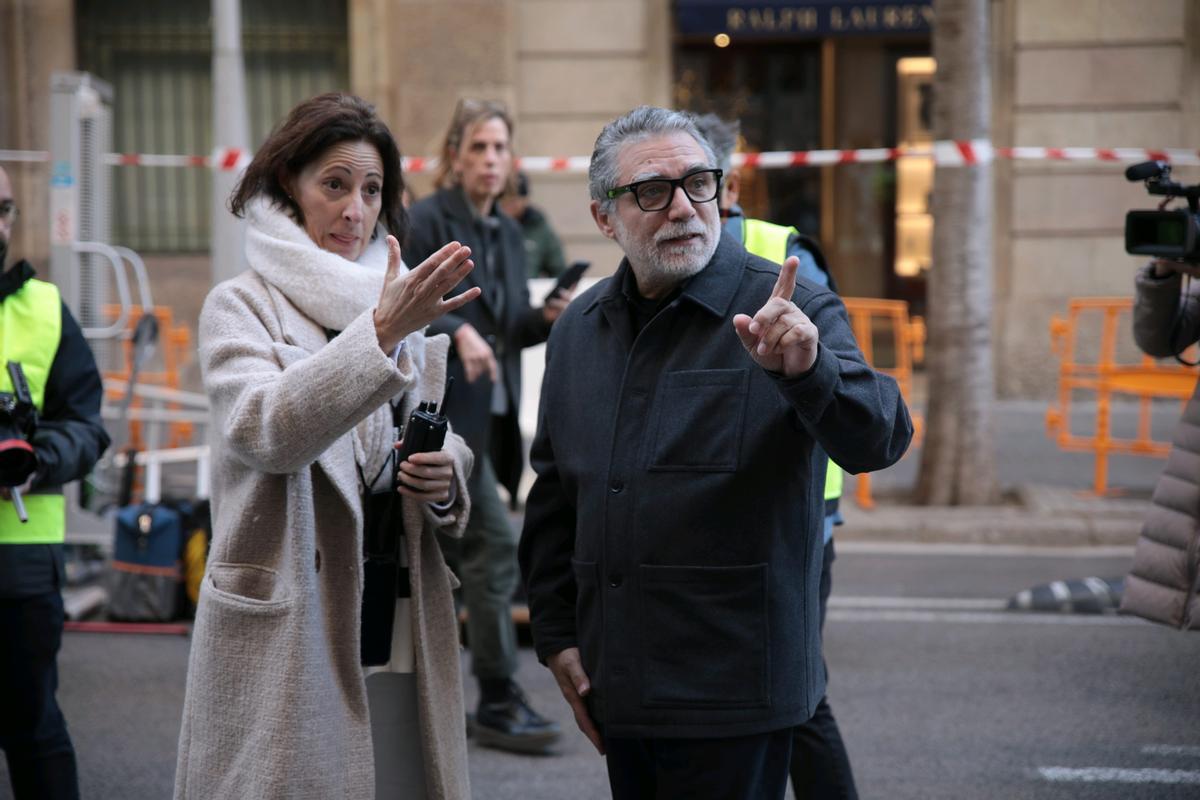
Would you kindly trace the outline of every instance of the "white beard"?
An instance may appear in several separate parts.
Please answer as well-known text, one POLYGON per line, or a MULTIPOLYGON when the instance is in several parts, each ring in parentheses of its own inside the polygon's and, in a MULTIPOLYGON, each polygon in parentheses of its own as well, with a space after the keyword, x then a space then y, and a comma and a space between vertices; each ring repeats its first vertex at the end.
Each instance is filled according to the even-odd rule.
POLYGON ((719 219, 709 226, 698 216, 686 223, 668 223, 658 230, 652 240, 640 239, 632 236, 619 217, 613 215, 612 222, 616 239, 624 251, 634 272, 640 292, 656 294, 658 289, 672 287, 702 271, 711 259, 719 242, 720 228, 719 219), (699 234, 679 246, 663 247, 660 242, 687 234, 699 234))

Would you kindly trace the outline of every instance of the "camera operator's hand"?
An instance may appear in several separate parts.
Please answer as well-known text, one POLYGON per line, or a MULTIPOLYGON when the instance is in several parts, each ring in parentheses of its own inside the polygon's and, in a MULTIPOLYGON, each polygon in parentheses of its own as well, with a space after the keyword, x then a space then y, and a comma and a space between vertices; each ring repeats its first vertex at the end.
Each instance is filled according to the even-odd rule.
POLYGON ((1185 275, 1195 278, 1200 278, 1200 265, 1171 261, 1156 260, 1151 263, 1152 269, 1152 275, 1156 278, 1165 278, 1174 273, 1185 275))
POLYGON ((7 501, 11 501, 13 488, 14 488, 23 496, 29 493, 34 477, 34 475, 30 475, 23 484, 17 487, 0 487, 0 500, 7 501))

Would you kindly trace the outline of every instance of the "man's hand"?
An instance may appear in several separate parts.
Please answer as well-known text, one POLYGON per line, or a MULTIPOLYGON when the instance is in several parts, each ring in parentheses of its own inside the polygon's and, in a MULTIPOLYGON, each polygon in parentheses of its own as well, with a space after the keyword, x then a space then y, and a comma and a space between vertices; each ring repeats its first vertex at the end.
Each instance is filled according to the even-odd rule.
POLYGON ((473 326, 465 322, 454 331, 453 338, 456 351, 463 364, 467 381, 472 384, 482 375, 486 373, 494 384, 498 379, 498 367, 493 350, 473 326))
POLYGON ((564 697, 571 707, 578 727, 594 745, 600 755, 604 755, 605 751, 599 731, 590 717, 583 699, 591 692, 590 682, 582 666, 578 648, 568 648, 548 658, 547 664, 555 678, 564 697))
POLYGON ((793 255, 784 262, 774 288, 766 304, 752 318, 744 314, 734 315, 733 322, 736 332, 751 358, 763 368, 790 378, 800 376, 814 365, 818 351, 818 330, 811 321, 791 300, 795 287, 795 280, 799 259, 793 255))

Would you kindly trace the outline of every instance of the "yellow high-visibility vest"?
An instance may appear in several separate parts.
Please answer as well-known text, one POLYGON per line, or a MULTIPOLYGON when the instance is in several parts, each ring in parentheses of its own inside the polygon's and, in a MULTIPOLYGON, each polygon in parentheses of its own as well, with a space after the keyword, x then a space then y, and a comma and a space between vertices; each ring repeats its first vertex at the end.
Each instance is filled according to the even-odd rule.
MULTIPOLYGON (((744 245, 747 251, 760 257, 782 264, 786 258, 789 238, 794 234, 798 234, 795 228, 775 224, 761 220, 745 218, 743 221, 744 245)), ((825 501, 841 498, 844 477, 842 469, 830 460, 827 469, 824 496, 825 501)))
MULTIPOLYGON (((31 395, 39 414, 43 411, 46 386, 52 364, 60 342, 62 318, 60 293, 55 285, 31 278, 20 289, 0 302, 0 391, 12 393, 13 389, 7 367, 7 361, 19 362, 29 385, 31 395)), ((17 544, 48 544, 63 543, 65 536, 65 501, 60 492, 52 494, 31 494, 22 496, 29 522, 21 523, 11 501, 0 501, 0 545, 17 544)))

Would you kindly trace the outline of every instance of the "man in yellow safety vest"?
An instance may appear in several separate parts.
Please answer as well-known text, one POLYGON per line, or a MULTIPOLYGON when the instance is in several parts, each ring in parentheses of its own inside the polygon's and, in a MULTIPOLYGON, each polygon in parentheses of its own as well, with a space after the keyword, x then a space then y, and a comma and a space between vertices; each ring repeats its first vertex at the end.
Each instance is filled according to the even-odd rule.
POLYGON ((54 285, 33 278, 34 270, 25 260, 4 271, 10 233, 18 215, 8 174, 0 167, 0 749, 4 749, 15 800, 79 798, 73 746, 55 696, 57 684, 56 658, 61 642, 64 614, 61 590, 64 580, 63 546, 66 523, 62 485, 86 475, 110 441, 99 419, 103 387, 92 353, 54 285), (19 402, 23 398, 36 409, 36 424, 27 424, 33 418, 19 402), (20 364, 19 373, 8 364, 20 364))
MULTIPOLYGON (((790 227, 745 217, 738 203, 740 177, 732 166, 732 157, 737 145, 740 129, 739 121, 726 122, 713 113, 697 119, 699 130, 708 140, 724 173, 724 180, 718 200, 723 222, 723 232, 739 240, 750 253, 782 264, 788 256, 797 256, 800 262, 796 275, 835 291, 836 286, 816 242, 790 227)), ((827 700, 823 697, 809 722, 794 729, 790 771, 796 798, 857 800, 856 787, 845 746, 827 700)), ((832 535, 834 526, 842 522, 837 506, 842 493, 843 471, 835 464, 828 461, 825 482, 824 555, 820 584, 820 621, 823 628, 831 585, 831 566, 835 556, 832 535)))

